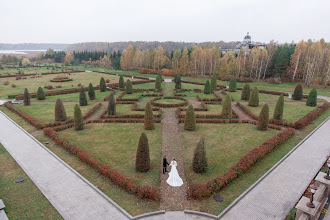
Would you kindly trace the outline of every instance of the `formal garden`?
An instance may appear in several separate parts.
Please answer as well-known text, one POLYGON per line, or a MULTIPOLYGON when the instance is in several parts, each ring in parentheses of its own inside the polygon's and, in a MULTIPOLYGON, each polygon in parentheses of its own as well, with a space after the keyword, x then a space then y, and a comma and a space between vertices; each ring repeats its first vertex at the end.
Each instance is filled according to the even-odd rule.
POLYGON ((317 99, 317 94, 330 95, 330 88, 306 88, 298 84, 277 85, 254 82, 236 82, 235 77, 228 81, 220 81, 214 76, 210 78, 198 78, 142 74, 126 71, 105 71, 100 68, 84 71, 81 65, 71 70, 59 71, 41 73, 46 67, 39 68, 37 74, 28 76, 28 70, 19 78, 11 76, 0 78, 0 97, 21 100, 21 104, 6 103, 0 109, 25 129, 57 155, 132 215, 137 215, 162 209, 171 210, 166 201, 170 199, 164 184, 167 175, 162 174, 161 160, 165 153, 170 160, 174 157, 178 161, 179 173, 184 180, 185 190, 173 191, 182 195, 182 208, 211 213, 218 214, 243 192, 324 120, 330 115, 328 103, 322 99, 317 99), (214 195, 221 195, 224 201, 219 203, 213 199, 214 195), (164 79, 172 79, 172 82, 164 82, 164 79))

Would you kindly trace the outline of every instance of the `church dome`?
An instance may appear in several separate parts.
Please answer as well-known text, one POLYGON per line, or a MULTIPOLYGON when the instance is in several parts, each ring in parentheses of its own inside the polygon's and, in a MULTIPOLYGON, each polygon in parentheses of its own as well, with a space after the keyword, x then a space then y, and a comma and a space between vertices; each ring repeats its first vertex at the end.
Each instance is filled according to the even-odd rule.
POLYGON ((249 32, 247 32, 247 34, 244 38, 244 40, 251 40, 251 35, 250 37, 249 32))

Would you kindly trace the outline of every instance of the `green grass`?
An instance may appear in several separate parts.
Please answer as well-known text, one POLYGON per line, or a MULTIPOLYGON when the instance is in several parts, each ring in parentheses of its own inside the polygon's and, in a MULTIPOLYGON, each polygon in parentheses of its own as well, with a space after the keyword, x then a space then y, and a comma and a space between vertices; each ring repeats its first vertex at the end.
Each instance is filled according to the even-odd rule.
POLYGON ((161 128, 160 124, 156 124, 156 129, 151 131, 144 130, 144 126, 141 122, 140 124, 92 124, 85 126, 84 130, 78 132, 73 129, 66 130, 60 133, 61 136, 76 144, 96 157, 99 161, 110 165, 114 169, 118 170, 126 176, 134 180, 135 184, 159 186, 160 163, 158 158, 161 158, 161 128), (146 133, 149 140, 149 144, 151 163, 151 170, 146 173, 137 173, 135 170, 135 159, 139 138, 142 132, 146 133))
MULTIPOLYGON (((79 102, 79 98, 80 94, 78 91, 77 93, 73 93, 60 95, 54 96, 46 96, 46 99, 44 100, 37 100, 36 98, 32 98, 31 101, 34 102, 41 102, 39 103, 46 102, 56 102, 57 99, 61 99, 64 102, 79 102)), ((86 90, 86 94, 88 101, 93 102, 101 102, 105 100, 103 99, 111 93, 110 91, 102 92, 99 91, 101 90, 95 90, 95 98, 94 100, 90 100, 88 96, 88 92, 86 90)))
MULTIPOLYGON (((279 97, 280 96, 267 94, 261 93, 259 93, 259 101, 262 102, 277 102, 277 101, 279 97)), ((235 102, 243 102, 245 101, 241 100, 241 95, 242 91, 238 90, 235 92, 227 92, 227 94, 230 94, 232 98, 233 98, 235 102)), ((284 100, 287 101, 294 101, 285 96, 284 95, 284 100)))
MULTIPOLYGON (((146 113, 143 111, 133 111, 131 110, 133 105, 134 104, 117 104, 116 107, 116 115, 120 115, 133 114, 138 114, 143 115, 146 113)), ((153 111, 153 115, 158 114, 158 111, 153 111)), ((144 105, 143 107, 145 107, 144 105)))
POLYGON ((183 100, 175 99, 158 99, 160 100, 155 100, 155 103, 170 104, 177 104, 185 102, 183 100))
POLYGON ((49 67, 49 69, 46 68, 48 67, 28 67, 24 68, 8 68, 10 69, 4 68, 2 71, 0 68, 0 75, 18 75, 18 72, 19 70, 24 72, 24 74, 33 74, 50 73, 62 73, 62 69, 60 68, 55 68, 49 67))
POLYGON ((5 211, 9 219, 51 219, 63 219, 60 215, 56 210, 44 196, 16 162, 0 143, 0 159, 1 163, 0 176, 0 197, 3 201, 6 207, 5 211), (23 182, 19 183, 14 182, 18 177, 22 177, 26 179, 23 182))

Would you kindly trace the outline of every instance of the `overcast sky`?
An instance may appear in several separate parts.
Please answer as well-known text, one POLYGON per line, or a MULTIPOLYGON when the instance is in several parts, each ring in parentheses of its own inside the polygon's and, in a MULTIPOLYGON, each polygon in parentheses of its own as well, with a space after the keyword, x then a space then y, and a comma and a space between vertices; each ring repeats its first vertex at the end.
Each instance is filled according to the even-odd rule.
POLYGON ((249 31, 253 41, 268 42, 273 39, 282 43, 301 40, 325 38, 326 42, 330 40, 330 0, 236 0, 168 0, 164 1, 154 0, 64 0, 0 0, 0 43, 67 43, 90 42, 94 41, 101 42, 132 41, 178 41, 193 42, 216 41, 240 41, 249 31))

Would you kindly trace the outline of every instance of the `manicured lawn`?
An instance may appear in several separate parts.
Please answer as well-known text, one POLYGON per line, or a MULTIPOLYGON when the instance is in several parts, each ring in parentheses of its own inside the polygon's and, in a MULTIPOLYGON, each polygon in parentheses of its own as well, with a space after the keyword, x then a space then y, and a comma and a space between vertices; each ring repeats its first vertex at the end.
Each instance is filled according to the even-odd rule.
MULTIPOLYGON (((279 97, 280 96, 267 94, 261 93, 259 93, 259 101, 262 102, 277 102, 277 101, 279 97)), ((237 92, 227 92, 227 94, 230 94, 232 98, 233 98, 235 102, 245 102, 241 100, 241 95, 242 91, 240 90, 235 91, 237 92)), ((287 101, 294 101, 285 96, 284 95, 284 100, 287 101)), ((306 99, 302 100, 305 101, 306 101, 306 99)))
POLYGON ((143 123, 135 124, 123 124, 117 123, 115 124, 92 124, 86 125, 84 130, 78 132, 73 129, 66 130, 60 133, 61 136, 76 144, 96 157, 99 161, 110 165, 114 169, 119 171, 130 178, 133 179, 136 184, 159 186, 160 163, 161 153, 161 128, 160 124, 156 124, 156 130, 148 131, 144 129, 143 123), (135 164, 136 152, 140 136, 142 132, 146 133, 149 140, 149 144, 151 163, 151 170, 146 173, 137 173, 135 170, 135 164))
POLYGON ((270 138, 276 135, 279 131, 271 129, 265 132, 257 130, 256 126, 248 124, 197 124, 197 129, 194 131, 187 131, 183 129, 183 124, 180 125, 181 143, 183 147, 186 175, 188 181, 195 183, 204 183, 215 177, 223 174, 243 156, 248 152, 270 138), (203 174, 196 174, 192 169, 192 160, 196 146, 201 137, 205 137, 205 144, 208 162, 208 172, 203 174))
POLYGON ((211 94, 197 93, 193 91, 188 91, 181 93, 176 93, 179 94, 183 94, 187 95, 184 97, 196 97, 197 95, 202 99, 206 98, 213 99, 211 98, 216 98, 216 97, 212 92, 211 94))
MULTIPOLYGON (((61 95, 53 96, 46 96, 46 99, 44 100, 37 100, 36 98, 32 98, 31 101, 34 102, 56 102, 57 99, 61 99, 64 102, 79 102, 79 98, 80 94, 78 91, 77 93, 73 93, 61 95)), ((90 100, 88 96, 88 92, 86 90, 86 95, 88 99, 88 101, 93 102, 101 102, 105 100, 103 99, 111 93, 110 91, 102 92, 99 91, 101 90, 95 90, 95 98, 94 100, 90 100)))
POLYGON ((175 99, 158 99, 160 100, 155 100, 155 103, 170 104, 176 104, 185 102, 183 100, 175 99))
MULTIPOLYGON (((134 104, 117 104, 116 107, 116 115, 120 115, 133 114, 139 114, 143 115, 146 113, 143 111, 133 111, 131 110, 133 105, 134 104)), ((158 114, 158 111, 153 111, 153 115, 158 114)), ((146 106, 142 106, 143 108, 146 106)))
MULTIPOLYGON (((24 68, 8 68, 10 69, 4 68, 2 71, 0 68, 0 75, 18 75, 18 71, 24 72, 24 74, 33 74, 50 73, 56 73, 54 72, 60 73, 62 72, 62 68, 55 68, 49 67, 47 70, 47 67, 28 67, 24 68)), ((66 71, 65 69, 64 71, 66 71)))
POLYGON ((6 207, 5 211, 9 219, 13 219, 17 220, 22 219, 63 219, 60 215, 47 199, 44 196, 16 162, 0 143, 0 159, 1 163, 0 176, 0 197, 3 201, 6 207), (20 177, 26 178, 23 182, 19 183, 13 182, 20 177))
MULTIPOLYGON (((207 115, 208 114, 221 114, 223 105, 221 104, 207 104, 207 107, 208 111, 195 111, 195 114, 207 115)), ((186 111, 181 111, 181 114, 186 114, 186 111)))

